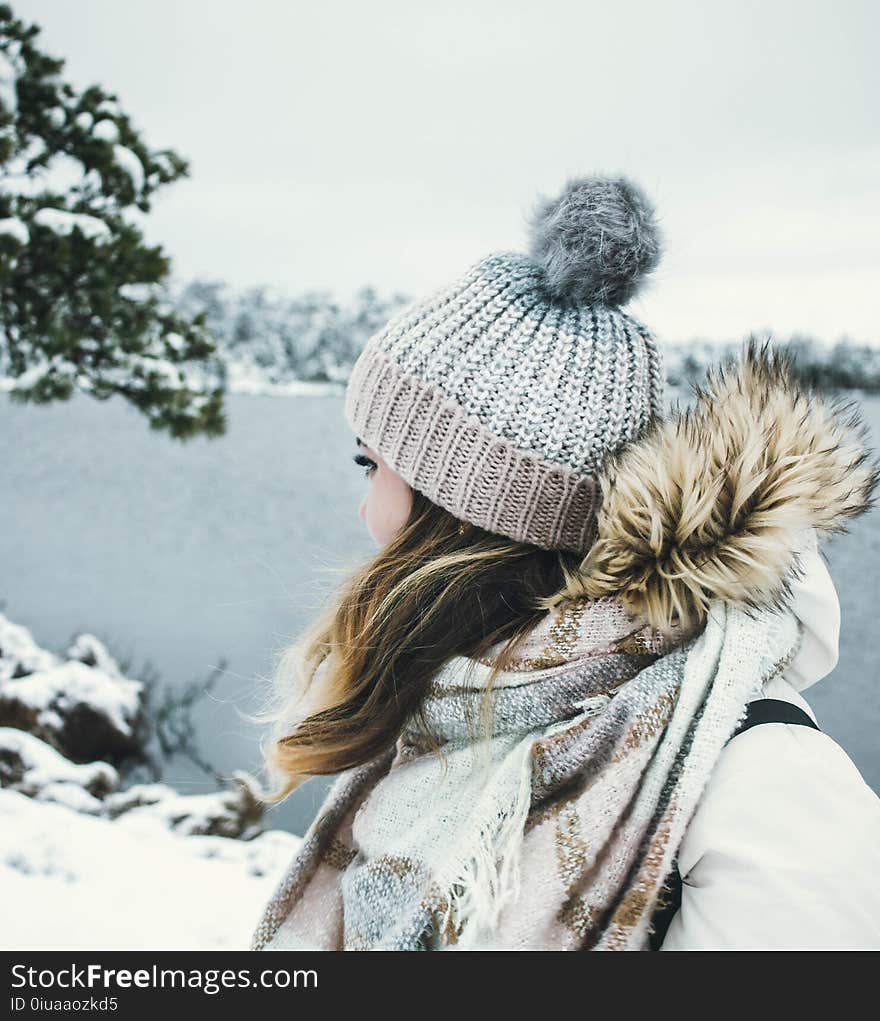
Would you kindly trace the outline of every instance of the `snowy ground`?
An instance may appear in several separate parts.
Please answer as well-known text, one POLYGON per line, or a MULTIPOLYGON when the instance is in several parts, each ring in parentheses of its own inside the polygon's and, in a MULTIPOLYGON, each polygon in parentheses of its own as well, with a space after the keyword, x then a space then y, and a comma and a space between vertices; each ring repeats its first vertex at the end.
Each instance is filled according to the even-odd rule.
POLYGON ((263 907, 301 840, 288 832, 269 830, 249 841, 209 835, 181 835, 167 829, 156 815, 127 812, 115 820, 85 815, 64 805, 37 801, 13 790, 0 790, 0 902, 3 906, 4 924, 0 929, 0 949, 246 949, 263 907))

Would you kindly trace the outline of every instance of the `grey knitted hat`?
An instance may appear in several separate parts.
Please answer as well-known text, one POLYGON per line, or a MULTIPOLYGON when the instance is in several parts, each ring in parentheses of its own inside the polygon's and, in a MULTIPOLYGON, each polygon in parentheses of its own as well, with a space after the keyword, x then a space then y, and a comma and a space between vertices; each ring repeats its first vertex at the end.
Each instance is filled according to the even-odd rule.
POLYGON ((406 307, 369 339, 353 368, 346 390, 344 413, 350 428, 412 487, 459 518, 498 534, 544 548, 586 553, 596 538, 596 514, 601 496, 596 476, 606 455, 637 436, 653 416, 663 414, 664 373, 658 344, 643 324, 621 310, 660 260, 661 240, 653 205, 639 188, 627 178, 588 177, 570 180, 556 199, 540 201, 530 220, 529 253, 499 252, 480 260, 449 286, 406 307))

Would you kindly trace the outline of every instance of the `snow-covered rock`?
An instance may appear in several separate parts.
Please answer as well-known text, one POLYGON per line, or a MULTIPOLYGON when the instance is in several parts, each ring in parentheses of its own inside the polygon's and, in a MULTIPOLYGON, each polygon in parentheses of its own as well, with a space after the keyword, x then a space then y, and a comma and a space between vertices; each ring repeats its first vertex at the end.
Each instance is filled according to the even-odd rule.
POLYGON ((137 820, 185 835, 210 835, 250 840, 260 835, 264 808, 258 782, 245 771, 233 772, 233 788, 200 795, 183 795, 165 783, 136 784, 119 791, 120 776, 116 770, 107 762, 73 763, 33 734, 13 727, 0 727, 0 787, 17 791, 35 799, 60 803, 81 812, 130 822, 137 820))
POLYGON ((8 619, 4 614, 0 613, 0 684, 9 679, 28 675, 43 670, 50 669, 63 662, 62 658, 40 647, 35 641, 29 629, 8 619))
POLYGON ((0 948, 19 951, 35 949, 182 949, 246 949, 263 908, 289 862, 302 843, 300 837, 274 829, 245 842, 218 836, 182 836, 147 817, 133 818, 125 825, 72 810, 64 805, 43 803, 11 790, 0 790, 0 901, 3 905, 4 923, 0 930, 0 948))
POLYGON ((43 785, 33 797, 38 801, 46 801, 64 805, 73 810, 78 812, 96 816, 102 814, 102 802, 83 788, 74 783, 68 782, 53 782, 43 785))
POLYGON ((97 669, 107 675, 118 680, 125 680, 124 676, 104 643, 94 635, 88 632, 82 632, 75 637, 68 646, 64 654, 66 659, 79 661, 97 669))
POLYGON ((143 683, 127 678, 101 639, 86 631, 75 636, 61 658, 39 648, 28 630, 0 615, 0 787, 10 787, 37 799, 60 801, 83 812, 115 818, 128 814, 149 815, 167 829, 188 834, 204 834, 249 839, 259 834, 265 807, 259 782, 246 771, 233 771, 231 788, 202 795, 181 795, 165 783, 139 784, 120 791, 121 778, 115 767, 147 761, 150 721, 146 718, 148 698, 143 683))
POLYGON ((139 682, 115 676, 76 660, 72 660, 20 677, 9 678, 0 683, 0 725, 20 728, 34 734, 78 763, 100 758, 115 762, 138 751, 140 741, 138 728, 143 710, 143 685, 139 682))
POLYGON ((84 632, 74 638, 63 657, 43 649, 35 642, 29 630, 0 614, 0 727, 12 727, 29 732, 75 762, 84 763, 107 759, 116 766, 127 756, 136 756, 140 746, 145 697, 143 683, 125 677, 104 644, 94 635, 84 632))
POLYGON ((50 800, 63 800, 69 804, 68 793, 60 788, 75 788, 87 794, 90 800, 81 799, 75 791, 71 794, 84 811, 101 811, 101 799, 117 789, 120 776, 112 766, 104 762, 77 764, 71 762, 33 734, 12 727, 0 727, 0 787, 13 789, 32 797, 46 797, 50 800), (51 796, 45 793, 51 790, 51 796))
POLYGON ((104 814, 109 818, 114 819, 134 809, 154 806, 166 799, 180 797, 179 793, 172 787, 162 782, 136 784, 126 789, 117 791, 107 798, 104 805, 104 814))

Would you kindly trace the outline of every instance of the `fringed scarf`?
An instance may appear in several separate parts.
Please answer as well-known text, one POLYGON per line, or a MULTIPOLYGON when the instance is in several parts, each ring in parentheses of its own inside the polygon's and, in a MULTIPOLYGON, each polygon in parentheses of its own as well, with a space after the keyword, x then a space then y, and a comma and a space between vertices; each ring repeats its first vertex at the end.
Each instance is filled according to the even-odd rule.
POLYGON ((763 682, 785 667, 797 650, 800 629, 791 611, 750 616, 723 603, 713 606, 703 633, 670 647, 647 627, 639 628, 615 599, 576 600, 551 612, 491 688, 491 740, 483 740, 479 715, 490 662, 456 658, 434 679, 425 704, 428 733, 411 724, 388 754, 339 775, 263 915, 253 939, 252 949, 645 949, 651 916, 681 839, 720 752, 763 682), (440 752, 426 750, 431 733, 445 740, 440 752))

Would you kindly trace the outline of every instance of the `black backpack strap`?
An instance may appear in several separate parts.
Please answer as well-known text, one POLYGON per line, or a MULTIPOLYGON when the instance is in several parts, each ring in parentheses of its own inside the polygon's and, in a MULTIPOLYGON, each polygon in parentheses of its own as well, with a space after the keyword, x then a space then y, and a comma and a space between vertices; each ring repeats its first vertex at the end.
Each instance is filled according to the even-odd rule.
POLYGON ((818 730, 820 729, 814 720, 802 709, 792 703, 783 700, 767 698, 753 700, 748 706, 745 718, 738 726, 729 740, 754 726, 766 723, 781 723, 803 725, 818 730))
MULTIPOLYGON (((816 730, 820 729, 816 723, 802 708, 784 700, 764 698, 749 702, 745 716, 731 736, 729 741, 743 732, 755 726, 767 723, 783 723, 807 726, 816 730)), ((680 908, 682 900, 682 879, 676 862, 667 877, 651 921, 652 929, 649 939, 650 950, 659 950, 674 916, 680 908)))

